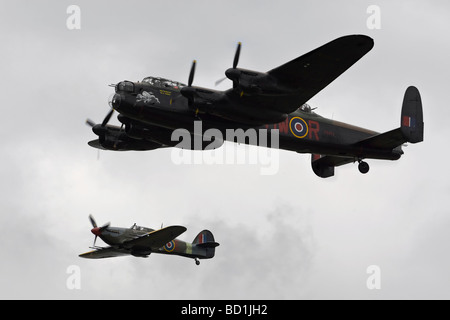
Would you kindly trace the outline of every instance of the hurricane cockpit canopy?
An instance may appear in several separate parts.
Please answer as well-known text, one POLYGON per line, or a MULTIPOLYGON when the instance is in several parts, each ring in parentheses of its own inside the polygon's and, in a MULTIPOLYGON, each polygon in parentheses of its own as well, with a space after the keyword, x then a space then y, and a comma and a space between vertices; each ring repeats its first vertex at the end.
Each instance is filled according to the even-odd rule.
POLYGON ((147 77, 142 80, 143 83, 147 83, 153 86, 163 88, 171 88, 177 90, 179 90, 186 85, 182 83, 166 79, 158 77, 147 77))
POLYGON ((149 228, 139 226, 135 223, 131 228, 133 230, 137 230, 144 231, 148 229, 149 228))

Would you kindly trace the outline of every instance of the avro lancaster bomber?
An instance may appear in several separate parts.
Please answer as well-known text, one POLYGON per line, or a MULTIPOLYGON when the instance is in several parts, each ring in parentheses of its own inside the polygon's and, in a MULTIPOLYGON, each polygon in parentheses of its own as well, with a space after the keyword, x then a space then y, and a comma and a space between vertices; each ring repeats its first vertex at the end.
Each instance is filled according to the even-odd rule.
MULTIPOLYGON (((100 125, 87 119, 98 139, 88 142, 91 147, 117 151, 135 150, 139 151, 178 146, 180 141, 172 138, 172 133, 177 129, 184 128, 194 136, 194 123, 201 120, 203 133, 210 129, 217 129, 221 132, 231 129, 278 131, 278 148, 302 153, 311 153, 312 168, 316 175, 324 178, 334 176, 336 166, 357 162, 360 172, 367 173, 370 169, 365 159, 398 160, 403 153, 402 148, 403 143, 417 143, 423 141, 424 125, 421 98, 418 90, 413 86, 408 87, 404 95, 399 127, 388 132, 380 133, 323 117, 315 113, 307 102, 372 49, 374 43, 370 37, 362 35, 351 35, 336 39, 287 63, 266 72, 261 72, 237 68, 242 44, 238 44, 232 66, 225 71, 225 77, 232 81, 232 88, 222 91, 193 86, 196 62, 192 64, 187 84, 156 77, 147 77, 137 82, 123 81, 115 85, 115 94, 110 102, 112 108, 100 125), (119 114, 118 119, 123 126, 107 125, 115 109, 119 114)), ((207 149, 208 145, 192 143, 189 149, 207 149)), ((232 141, 260 145, 260 141, 232 141)), ((214 141, 214 148, 220 147, 223 141, 214 141)))

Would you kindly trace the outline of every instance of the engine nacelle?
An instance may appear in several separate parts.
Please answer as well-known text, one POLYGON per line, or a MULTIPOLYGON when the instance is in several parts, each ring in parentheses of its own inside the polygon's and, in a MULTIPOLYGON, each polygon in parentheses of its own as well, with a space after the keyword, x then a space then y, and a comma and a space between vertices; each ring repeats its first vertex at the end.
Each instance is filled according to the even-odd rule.
POLYGON ((233 82, 233 88, 238 88, 248 94, 266 92, 264 93, 274 92, 278 92, 281 90, 277 86, 276 80, 266 73, 243 69, 237 68, 230 68, 225 71, 225 76, 233 82))
POLYGON ((214 112, 214 104, 210 99, 206 99, 198 96, 194 98, 192 103, 193 104, 188 106, 193 110, 197 112, 213 114, 214 112))
POLYGON ((224 98, 223 92, 204 88, 192 86, 182 87, 180 93, 188 99, 188 105, 192 110, 197 111, 204 113, 213 113, 212 107, 219 101, 224 98))

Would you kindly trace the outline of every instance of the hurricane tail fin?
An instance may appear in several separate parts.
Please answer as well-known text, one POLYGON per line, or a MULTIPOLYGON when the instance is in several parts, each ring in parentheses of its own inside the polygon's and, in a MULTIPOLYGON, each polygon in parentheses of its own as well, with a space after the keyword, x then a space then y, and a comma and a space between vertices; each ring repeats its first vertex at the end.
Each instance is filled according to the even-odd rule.
POLYGON ((196 247, 203 248, 206 250, 206 258, 210 258, 214 257, 216 247, 220 244, 216 242, 215 241, 213 234, 208 230, 203 230, 197 235, 192 243, 192 244, 196 246, 196 247))

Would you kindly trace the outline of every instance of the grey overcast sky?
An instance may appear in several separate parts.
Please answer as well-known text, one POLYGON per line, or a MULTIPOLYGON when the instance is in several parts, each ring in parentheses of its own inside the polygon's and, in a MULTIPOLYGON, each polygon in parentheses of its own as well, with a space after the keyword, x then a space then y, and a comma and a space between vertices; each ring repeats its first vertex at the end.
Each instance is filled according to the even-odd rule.
MULTIPOLYGON (((449 196, 448 140, 450 53, 450 3, 446 1, 249 1, 59 1, 0 1, 0 77, 2 121, 0 231, 0 298, 51 299, 445 299, 450 299, 450 211, 446 202, 449 196), (310 156, 280 150, 278 174, 261 176, 259 165, 174 165, 170 149, 145 152, 99 152, 86 144, 95 136, 84 122, 88 117, 100 123, 108 111, 107 99, 114 90, 106 85, 123 80, 138 80, 150 75, 186 82, 192 60, 197 58, 195 85, 212 87, 231 65, 237 41, 243 42, 239 66, 265 72, 342 35, 364 34, 374 38, 375 48, 309 102, 321 115, 382 132, 399 127, 401 105, 405 89, 412 84, 420 90, 424 108, 425 142, 405 147, 405 155, 397 162, 368 161, 372 168, 366 176, 359 173, 355 164, 337 168, 335 177, 321 180, 311 171, 310 156), (204 228, 211 230, 220 244, 215 257, 196 266, 191 259, 152 254, 147 260, 130 257, 101 260, 83 260, 77 255, 88 250, 94 239, 87 215, 93 214, 100 225, 109 221, 115 226, 141 225, 156 228, 162 225, 184 225, 189 229, 179 238, 190 242, 204 228), (66 9, 73 3, 81 9, 81 30, 68 30, 66 9), (380 29, 368 29, 368 6, 375 4, 380 11, 380 29), (368 290, 369 266, 379 266, 381 289, 368 290), (72 289, 66 285, 74 266, 80 271, 80 289, 72 289)), ((224 90, 231 86, 227 79, 218 88, 224 90)))

